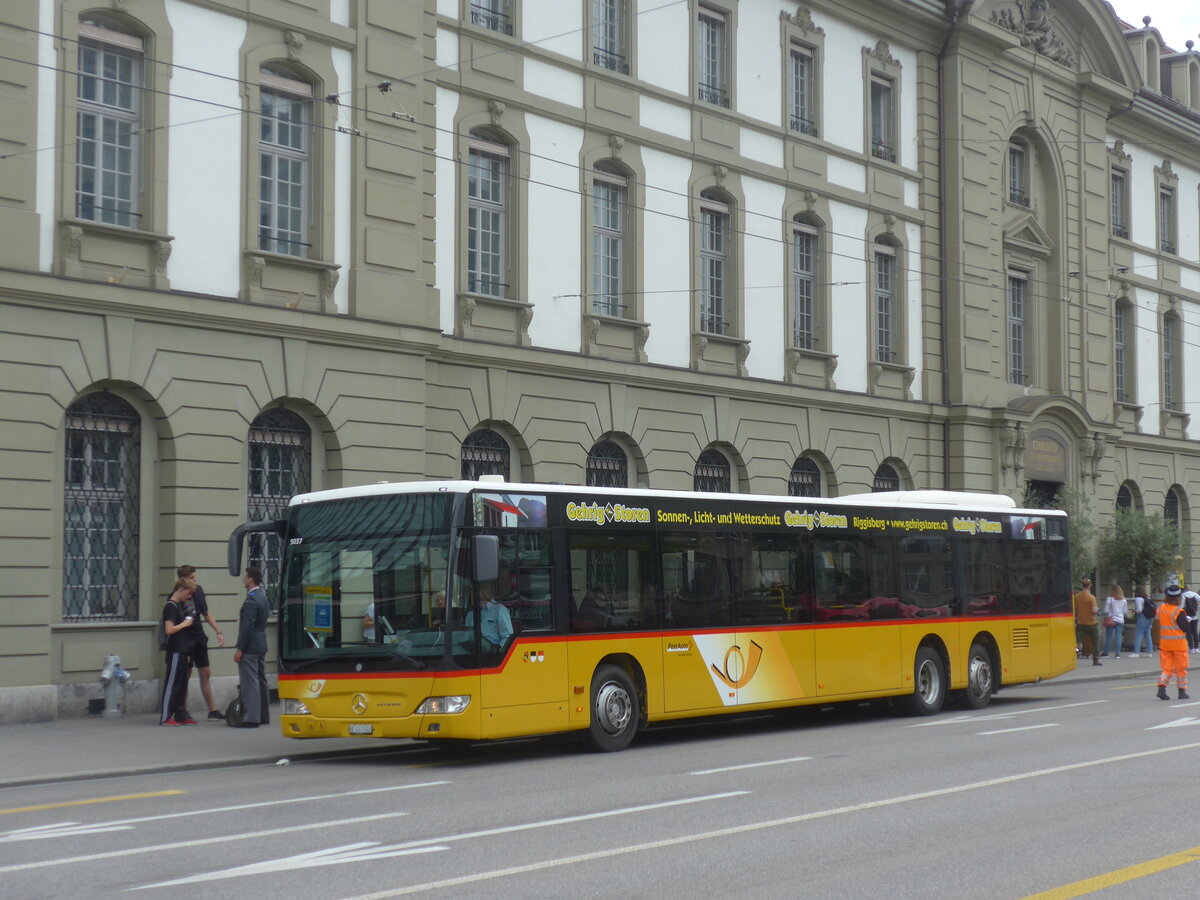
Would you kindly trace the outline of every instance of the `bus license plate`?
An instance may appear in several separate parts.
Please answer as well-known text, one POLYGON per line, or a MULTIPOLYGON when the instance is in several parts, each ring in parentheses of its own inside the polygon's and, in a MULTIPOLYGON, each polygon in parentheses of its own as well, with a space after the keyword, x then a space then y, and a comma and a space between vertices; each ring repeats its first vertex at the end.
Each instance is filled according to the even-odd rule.
POLYGON ((348 725, 348 733, 352 735, 368 735, 373 734, 374 725, 370 723, 356 723, 348 725))

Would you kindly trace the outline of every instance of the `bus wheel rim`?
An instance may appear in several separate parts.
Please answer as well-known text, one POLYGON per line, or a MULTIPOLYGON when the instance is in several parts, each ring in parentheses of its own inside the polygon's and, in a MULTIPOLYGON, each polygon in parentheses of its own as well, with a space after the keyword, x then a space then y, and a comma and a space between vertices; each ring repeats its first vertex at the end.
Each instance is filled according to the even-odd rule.
POLYGON ((604 732, 611 735, 618 735, 628 726, 632 713, 632 705, 630 696, 622 686, 614 682, 607 682, 597 691, 596 710, 598 723, 604 732))
POLYGON ((917 689, 923 701, 930 703, 934 700, 940 687, 937 670, 932 661, 925 659, 920 667, 917 678, 918 682, 917 689))
POLYGON ((982 658, 976 658, 971 660, 969 672, 969 688, 975 696, 984 696, 991 692, 992 678, 991 667, 987 660, 982 658))

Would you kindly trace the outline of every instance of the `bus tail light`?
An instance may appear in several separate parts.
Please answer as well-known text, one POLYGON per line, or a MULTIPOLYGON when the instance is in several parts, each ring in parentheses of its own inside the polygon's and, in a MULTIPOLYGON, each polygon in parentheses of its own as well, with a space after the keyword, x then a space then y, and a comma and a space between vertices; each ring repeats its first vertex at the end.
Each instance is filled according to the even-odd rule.
POLYGON ((453 695, 449 696, 431 697, 422 702, 416 710, 416 714, 422 715, 437 714, 455 714, 463 712, 468 706, 471 699, 470 695, 453 695))

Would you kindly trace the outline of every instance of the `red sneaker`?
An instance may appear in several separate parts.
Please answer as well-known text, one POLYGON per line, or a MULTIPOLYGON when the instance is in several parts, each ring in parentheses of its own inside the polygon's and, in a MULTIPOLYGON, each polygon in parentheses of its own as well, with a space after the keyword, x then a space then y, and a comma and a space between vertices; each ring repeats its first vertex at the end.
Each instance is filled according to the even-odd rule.
POLYGON ((160 725, 167 726, 178 726, 184 723, 179 722, 173 717, 169 717, 160 723, 160 725))
POLYGON ((186 725, 197 725, 197 721, 190 717, 191 716, 187 716, 179 720, 179 724, 186 725))

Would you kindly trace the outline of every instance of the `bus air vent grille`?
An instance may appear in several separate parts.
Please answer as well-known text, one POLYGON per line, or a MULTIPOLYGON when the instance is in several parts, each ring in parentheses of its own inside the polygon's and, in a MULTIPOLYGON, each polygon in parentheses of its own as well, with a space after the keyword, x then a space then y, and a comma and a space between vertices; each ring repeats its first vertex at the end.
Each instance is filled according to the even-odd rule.
POLYGON ((1011 635, 1011 645, 1013 649, 1029 649, 1030 645, 1030 637, 1028 628, 1013 628, 1011 635))

